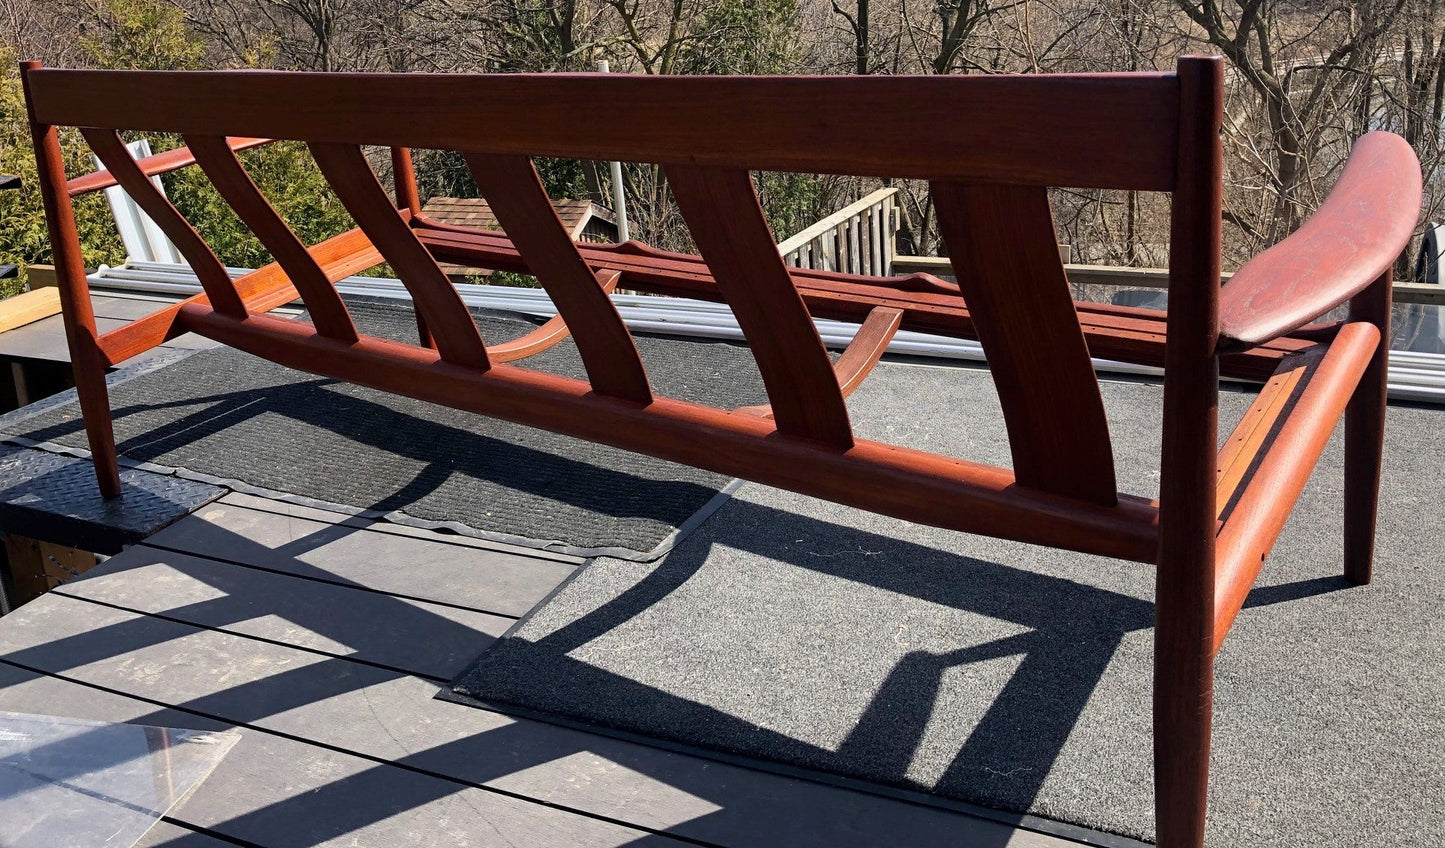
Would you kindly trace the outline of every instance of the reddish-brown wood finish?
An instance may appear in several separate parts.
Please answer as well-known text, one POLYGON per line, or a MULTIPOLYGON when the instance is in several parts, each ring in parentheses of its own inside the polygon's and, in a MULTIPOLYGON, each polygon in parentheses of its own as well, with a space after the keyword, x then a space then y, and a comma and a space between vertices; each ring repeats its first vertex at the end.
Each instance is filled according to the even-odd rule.
POLYGON ((747 171, 675 166, 667 169, 668 179, 680 210, 694 236, 703 259, 712 270, 719 293, 733 311, 755 357, 780 432, 816 440, 835 447, 848 448, 853 442, 851 424, 830 358, 775 246, 776 242, 766 222, 747 171))
POLYGON ((434 75, 430 74, 302 74, 282 72, 155 72, 44 70, 31 75, 38 117, 45 124, 239 136, 238 128, 250 127, 271 138, 510 154, 786 171, 845 173, 950 180, 1168 190, 1174 181, 1178 101, 1177 79, 1170 73, 896 77, 703 77, 579 74, 434 75), (897 116, 888 120, 858 120, 858 116, 897 116))
POLYGON ((1358 583, 1370 578, 1384 420, 1391 261, 1405 243, 1419 205, 1419 169, 1402 140, 1368 135, 1321 212, 1300 232, 1249 265, 1220 293, 1222 62, 1186 57, 1175 74, 916 79, 641 78, 568 75, 477 77, 43 71, 26 64, 23 75, 79 393, 103 494, 120 492, 103 368, 189 330, 285 365, 934 525, 1157 565, 1154 724, 1157 843, 1165 848, 1201 848, 1205 825, 1214 657, 1339 418, 1346 418, 1345 573, 1358 583), (749 178, 749 169, 918 177, 930 181, 961 286, 923 275, 891 279, 784 268, 749 178), (993 370, 1012 444, 1016 472, 854 438, 843 399, 867 376, 899 328, 981 340, 993 370), (82 126, 123 185, 172 235, 207 284, 206 292, 97 338, 68 193, 107 184, 108 174, 66 182, 53 124, 82 126), (1050 184, 1172 191, 1169 312, 1069 302, 1044 190, 1050 184), (729 303, 759 364, 771 405, 727 411, 652 395, 633 343, 606 294, 616 287, 729 303), (701 257, 626 245, 571 244, 526 158, 535 154, 662 163, 701 257), (1165 368, 1160 494, 1158 504, 1115 492, 1112 450, 1089 355, 1165 368), (305 141, 360 228, 305 249, 256 190, 229 149, 262 136, 305 141), (281 260, 231 282, 216 273, 214 257, 145 177, 197 158, 281 260), (488 348, 436 261, 536 273, 560 314, 524 337, 488 348), (407 146, 462 150, 508 233, 486 232, 429 221, 422 213, 407 146), (421 346, 353 335, 331 284, 386 259, 417 301, 421 346), (1269 381, 1222 451, 1216 447, 1219 374, 1269 381), (136 165, 119 147, 118 128, 186 133, 195 149, 136 165), (554 345, 571 332, 584 356, 588 382, 507 365, 554 345), (812 316, 858 321, 861 329, 836 364, 829 361, 812 316), (391 144, 396 194, 389 198, 359 148, 360 144, 391 144), (260 314, 299 296, 318 314, 316 327, 260 314), (1305 324, 1348 298, 1350 317, 1327 326, 1305 324))
POLYGON ((1226 520, 1246 482, 1278 431, 1279 426, 1309 382, 1308 377, 1328 349, 1321 345, 1283 361, 1279 370, 1265 385, 1220 450, 1217 466, 1216 510, 1219 520, 1226 520))
POLYGON ((1350 301, 1350 316, 1352 320, 1369 322, 1376 327, 1382 340, 1374 352, 1347 407, 1345 418, 1344 572, 1349 581, 1363 585, 1372 579, 1378 497, 1382 465, 1387 393, 1387 369, 1392 309, 1392 271, 1388 268, 1377 280, 1350 301))
POLYGON ((1360 321, 1347 324, 1325 353, 1297 398, 1290 414, 1279 423, 1278 430, 1243 489, 1219 535, 1212 649, 1217 650, 1238 612, 1335 427, 1381 344, 1378 327, 1368 322, 1360 321))
POLYGON ((48 232, 53 251, 65 330, 72 361, 78 397, 85 423, 99 488, 104 498, 118 497, 122 492, 105 376, 105 365, 93 314, 70 196, 66 190, 64 156, 55 126, 37 122, 34 109, 35 97, 30 87, 32 76, 42 67, 38 61, 28 61, 21 64, 21 74, 48 232))
POLYGON ((1009 435, 1014 470, 1020 484, 1101 504, 1113 504, 1117 494, 1109 430, 1097 382, 1056 245, 1057 239, 1045 189, 1035 186, 933 184, 931 190, 939 225, 998 392, 1009 435))
POLYGON ((900 326, 902 317, 901 310, 888 307, 876 307, 859 327, 854 337, 834 364, 834 370, 837 377, 841 394, 846 398, 856 390, 881 359, 900 326))
MULTIPOLYGON (((902 278, 865 277, 791 268, 790 273, 810 313, 815 317, 860 322, 878 305, 903 310, 902 329, 961 338, 977 338, 970 312, 954 285, 921 273, 902 278)), ((722 302, 711 273, 698 257, 665 252, 630 242, 624 245, 578 244, 578 249, 590 267, 622 272, 620 287, 641 292, 722 302)), ((1096 357, 1164 367, 1165 319, 1163 311, 1080 302, 1075 306, 1091 354, 1096 357)), ((459 228, 422 219, 416 222, 418 237, 439 260, 526 273, 530 269, 503 234, 459 228)), ((1311 346, 1315 340, 1287 337, 1225 356, 1221 364, 1224 377, 1262 381, 1270 377, 1283 357, 1311 346)))
MULTIPOLYGON (((101 335, 100 342, 107 366, 116 365, 185 332, 176 321, 181 307, 187 304, 208 304, 208 299, 203 292, 101 335)), ((354 229, 309 247, 308 251, 321 267, 328 280, 335 282, 379 264, 383 259, 360 229, 354 229)), ((277 263, 273 263, 236 279, 235 285, 249 312, 264 312, 294 301, 299 295, 277 263)))
POLYGON ((1156 841, 1159 846, 1202 846, 1206 819, 1213 683, 1214 551, 1218 374, 1217 345, 1221 239, 1223 67, 1218 59, 1186 58, 1179 62, 1180 102, 1176 182, 1171 201, 1170 284, 1165 375, 1160 497, 1160 540, 1156 589, 1153 727, 1156 804, 1156 841))
MULTIPOLYGON (((183 147, 135 160, 138 167, 145 176, 155 176, 168 173, 196 163, 188 148, 183 147)), ((114 176, 107 170, 102 170, 68 181, 67 193, 72 197, 118 185, 114 176)), ((272 139, 258 138, 226 138, 227 146, 234 151, 241 151, 271 143, 272 139)))
POLYGON ((535 274, 570 331, 593 387, 602 393, 642 403, 651 402, 652 395, 647 375, 630 333, 597 278, 582 259, 555 210, 530 159, 523 156, 485 156, 465 154, 468 167, 494 215, 535 274))
POLYGON ((237 317, 245 313, 245 309, 228 273, 215 254, 189 223, 141 171, 116 132, 81 128, 82 133, 90 147, 125 191, 175 245, 197 276, 212 305, 220 312, 237 317))
POLYGON ((1410 145, 1401 137, 1383 131, 1365 134, 1356 144, 1338 182, 1320 208, 1297 232, 1247 262, 1221 290, 1221 334, 1227 344, 1240 346, 1260 344, 1302 326, 1364 290, 1392 265, 1400 252, 1395 246, 1411 238, 1419 213, 1422 188, 1420 166, 1410 145))
POLYGON ((302 242, 264 197, 223 137, 216 136, 185 136, 184 140, 195 159, 221 195, 276 260, 300 295, 317 330, 324 335, 344 341, 356 341, 357 332, 349 313, 327 275, 302 242))
MULTIPOLYGON (((550 349, 569 336, 569 329, 561 314, 554 316, 535 330, 509 342, 488 346, 487 351, 492 362, 499 363, 518 361, 550 349)), ((598 282, 603 292, 609 294, 615 290, 620 275, 616 272, 606 271, 597 275, 598 282)))
MULTIPOLYGON (((833 367, 841 395, 846 398, 858 388, 884 355, 889 343, 898 330, 902 315, 901 311, 887 307, 876 307, 858 328, 855 335, 838 359, 834 361, 833 367)), ((773 415, 771 405, 742 406, 734 411, 771 419, 773 415)))
POLYGON ((484 344, 469 311, 431 255, 418 241, 392 204, 359 147, 354 145, 311 142, 308 146, 323 175, 352 217, 391 266, 411 294, 417 310, 444 361, 481 369, 489 367, 484 344))
POLYGON ((391 153, 396 204, 398 208, 408 211, 413 218, 422 215, 422 206, 414 171, 410 149, 405 147, 393 147, 391 153))

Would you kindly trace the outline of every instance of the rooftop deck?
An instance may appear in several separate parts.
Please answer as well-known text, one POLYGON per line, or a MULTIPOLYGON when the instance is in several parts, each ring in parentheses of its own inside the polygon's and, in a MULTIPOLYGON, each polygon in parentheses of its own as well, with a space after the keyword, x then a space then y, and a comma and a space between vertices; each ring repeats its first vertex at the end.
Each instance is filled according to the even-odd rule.
POLYGON ((580 560, 511 549, 232 493, 0 621, 0 710, 201 729, 243 728, 243 739, 206 781, 150 835, 144 845, 528 845, 980 845, 1039 848, 1073 843, 986 819, 732 765, 434 699, 450 678, 582 564, 580 560))
MULTIPOLYGON (((590 564, 582 559, 374 520, 231 492, 137 543, 90 572, 0 619, 0 710, 199 729, 240 728, 244 739, 142 845, 377 845, 974 845, 1015 848, 1093 844, 1132 846, 1138 841, 1082 827, 680 746, 456 704, 436 697, 476 656, 590 564)), ((1377 582, 1349 589, 1339 577, 1337 446, 1326 457, 1220 658, 1214 807, 1219 845, 1357 844, 1360 832, 1397 845, 1445 841, 1445 754, 1427 740, 1445 737, 1444 655, 1436 520, 1445 472, 1444 411, 1400 404, 1391 408, 1377 582)), ((1036 709, 1052 719, 1022 728, 1059 763, 1094 776, 1086 789, 1034 775, 1025 800, 1079 809, 1149 805, 1148 792, 1147 691, 1135 670, 1146 667, 1153 633, 1130 612, 1151 599, 1151 579, 1140 567, 933 531, 750 485, 698 533, 710 568, 737 569, 762 563, 848 585, 889 582, 798 559, 791 530, 850 528, 884 554, 869 567, 959 574, 952 595, 927 582, 895 609, 879 608, 872 623, 839 612, 836 653, 846 665, 859 649, 846 628, 885 644, 919 604, 1043 636, 973 709, 1009 723, 1036 709), (1095 600, 1105 647, 1072 650, 1080 635, 1048 624, 1065 607, 1095 600), (1038 681, 1061 669, 1079 676, 1067 690, 1038 688, 1038 681), (1122 726, 1124 745, 1102 734, 1106 725, 1122 726), (1021 590, 1055 586, 1042 601, 1021 590), (1069 669, 1081 655, 1098 667, 1069 669), (924 545, 943 559, 924 562, 924 545), (1078 703, 1054 702, 1063 690, 1078 703)), ((860 433, 988 461, 1008 450, 986 375, 967 367, 886 363, 849 404, 860 433), (882 412, 905 401, 920 407, 903 430, 882 412)), ((1158 385, 1110 380, 1104 386, 1124 488, 1144 495, 1153 491, 1158 385)), ((919 749, 990 748, 967 724, 961 737, 920 732, 919 749)), ((1241 413, 1249 398, 1231 390, 1223 399, 1222 429, 1241 413)), ((718 709, 722 676, 688 694, 718 709)), ((860 674, 859 683, 876 705, 879 682, 860 674)), ((739 617, 753 627, 773 613, 754 609, 739 617)), ((598 559, 593 573, 603 580, 616 565, 598 559)))

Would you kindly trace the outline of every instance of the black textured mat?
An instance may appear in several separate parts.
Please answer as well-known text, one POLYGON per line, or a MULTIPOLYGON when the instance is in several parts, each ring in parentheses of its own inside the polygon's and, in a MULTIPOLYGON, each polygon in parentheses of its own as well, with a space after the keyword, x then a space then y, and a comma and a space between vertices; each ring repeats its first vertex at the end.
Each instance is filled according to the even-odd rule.
POLYGON ((126 468, 121 472, 122 497, 108 500, 101 498, 91 462, 24 447, 0 445, 0 531, 105 554, 119 553, 123 546, 139 541, 223 494, 224 489, 194 481, 126 468))
MULTIPOLYGON (((713 502, 730 482, 725 476, 563 436, 302 373, 226 348, 202 352, 110 387, 117 439, 123 457, 237 488, 356 508, 402 520, 583 555, 600 554, 647 558, 665 549, 688 518, 713 502)), ((636 342, 656 392, 725 408, 767 401, 750 352, 733 344, 638 336, 636 342)), ((27 443, 83 450, 86 442, 77 404, 67 403, 20 420, 0 421, 0 431, 27 443)), ((416 325, 410 308, 368 301, 350 304, 361 331, 398 340, 415 340, 416 325)), ((585 371, 570 339, 522 364, 545 371, 583 379, 585 371)), ((514 315, 478 314, 477 321, 489 345, 520 336, 537 325, 514 315)))
MULTIPOLYGON (((1138 839, 1153 836, 1151 737, 1153 568, 930 528, 749 484, 665 558, 649 564, 598 558, 491 648, 458 680, 453 691, 493 707, 732 758, 767 761, 783 771, 802 769, 1138 839)), ((1239 846, 1445 845, 1445 573, 1445 538, 1437 523, 1445 483, 1445 410, 1390 408, 1376 581, 1353 587, 1341 577, 1341 445, 1333 440, 1218 658, 1209 845, 1239 846)), ((859 435, 985 461, 1008 462, 1009 450, 990 378, 980 372, 883 364, 849 401, 859 435)), ((1151 384, 1103 384, 1123 490, 1148 495, 1157 491, 1161 388, 1151 384)), ((1250 396, 1227 391, 1220 400, 1225 429, 1247 408, 1250 396)))

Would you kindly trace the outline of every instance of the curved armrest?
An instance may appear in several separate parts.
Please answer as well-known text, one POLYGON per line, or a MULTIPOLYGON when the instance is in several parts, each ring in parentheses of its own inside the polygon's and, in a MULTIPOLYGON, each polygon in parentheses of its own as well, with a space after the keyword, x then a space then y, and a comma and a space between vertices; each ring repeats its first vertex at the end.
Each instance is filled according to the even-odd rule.
POLYGON ((1291 332, 1361 292, 1389 268, 1408 243, 1418 219, 1422 193, 1420 165, 1410 145, 1393 133, 1378 131, 1367 134, 1357 142, 1337 184, 1316 213, 1299 230, 1246 263, 1219 292, 1221 348, 1259 345, 1291 332))
MULTIPOLYGON (((180 147, 137 160, 137 164, 147 177, 171 172, 195 164, 195 159, 188 148, 180 147)), ((68 194, 72 197, 117 185, 117 181, 108 170, 102 170, 69 180, 66 185, 68 194)), ((271 143, 274 139, 242 137, 227 137, 228 146, 235 152, 271 143)))

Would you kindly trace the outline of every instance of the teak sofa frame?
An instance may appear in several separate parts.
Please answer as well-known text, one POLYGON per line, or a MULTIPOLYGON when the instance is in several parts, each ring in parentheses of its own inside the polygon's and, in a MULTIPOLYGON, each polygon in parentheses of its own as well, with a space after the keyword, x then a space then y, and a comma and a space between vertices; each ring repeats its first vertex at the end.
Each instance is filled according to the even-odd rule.
POLYGON ((121 495, 104 370, 188 331, 291 367, 600 442, 936 526, 1155 564, 1157 568, 1154 721, 1158 843, 1198 847, 1204 840, 1213 659, 1338 419, 1346 419, 1344 571, 1356 583, 1370 580, 1385 407, 1392 263, 1409 239, 1420 205, 1421 173, 1409 145, 1386 132, 1364 136, 1317 216, 1220 285, 1222 64, 1215 58, 1183 58, 1174 73, 952 78, 668 78, 563 74, 477 76, 48 70, 26 62, 23 76, 80 400, 102 493, 121 495), (958 285, 925 276, 873 278, 785 268, 750 181, 750 169, 928 179, 958 285), (1012 471, 855 438, 844 403, 900 327, 977 339, 985 350, 1007 422, 1012 471), (1172 192, 1168 312, 1074 303, 1057 253, 1047 185, 1172 192), (755 355, 770 405, 729 411, 657 396, 607 291, 614 287, 727 302, 755 355), (175 243, 201 280, 205 292, 105 334, 96 332, 71 206, 72 196, 120 184, 175 243), (551 209, 530 155, 661 163, 701 256, 666 253, 635 243, 607 246, 571 243, 551 209), (1112 446, 1090 355, 1165 368, 1160 497, 1155 501, 1116 492, 1112 446), (234 151, 279 139, 303 141, 359 228, 313 246, 303 245, 253 184, 234 151), (552 298, 559 316, 521 339, 488 347, 437 261, 533 272, 552 298), (278 262, 232 280, 204 241, 147 178, 196 162, 278 262), (408 149, 460 150, 506 233, 447 226, 422 215, 408 149), (385 260, 413 295, 422 343, 409 345, 359 334, 333 283, 385 260), (1218 450, 1216 408, 1220 374, 1268 381, 1223 450, 1218 450), (509 365, 571 334, 586 366, 585 382, 509 365), (109 170, 67 180, 56 127, 77 127, 109 170), (136 162, 123 149, 117 130, 181 133, 187 146, 136 162), (810 318, 860 321, 858 340, 833 364, 810 318), (397 177, 394 200, 380 184, 360 145, 389 146, 397 177), (311 325, 264 314, 300 297, 311 325), (1345 302, 1349 317, 1327 324, 1308 323, 1345 302))

